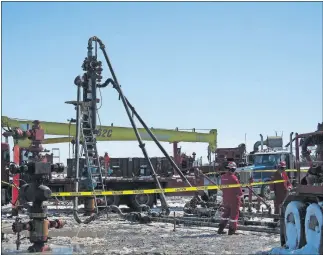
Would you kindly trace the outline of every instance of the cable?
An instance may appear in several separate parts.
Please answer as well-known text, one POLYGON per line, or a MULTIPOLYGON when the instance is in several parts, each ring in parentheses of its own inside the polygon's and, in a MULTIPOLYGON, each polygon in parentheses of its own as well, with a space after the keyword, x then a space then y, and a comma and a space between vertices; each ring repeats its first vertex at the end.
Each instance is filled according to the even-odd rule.
POLYGON ((102 96, 100 87, 98 87, 100 95, 100 105, 98 109, 97 107, 97 110, 101 109, 101 108, 103 104, 102 100, 102 96))
POLYGON ((100 117, 98 109, 97 108, 97 112, 96 110, 99 122, 99 128, 101 129, 102 124, 101 123, 100 117))

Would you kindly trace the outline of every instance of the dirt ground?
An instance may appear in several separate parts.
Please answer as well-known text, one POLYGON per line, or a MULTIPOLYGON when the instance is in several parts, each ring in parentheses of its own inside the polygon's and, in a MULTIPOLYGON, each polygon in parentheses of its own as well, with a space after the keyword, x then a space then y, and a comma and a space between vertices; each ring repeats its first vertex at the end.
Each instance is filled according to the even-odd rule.
MULTIPOLYGON (((218 235, 215 228, 201 227, 176 226, 175 232, 173 224, 165 223, 151 223, 147 225, 133 223, 119 219, 116 214, 110 214, 108 219, 104 217, 87 225, 80 225, 75 222, 72 216, 60 213, 59 217, 67 222, 63 229, 50 229, 49 234, 51 238, 49 242, 53 250, 50 254, 160 254, 256 254, 262 251, 270 250, 271 248, 280 246, 279 235, 242 231, 238 231, 238 235, 231 236, 223 235, 218 235)), ((16 236, 12 234, 11 227, 13 219, 8 219, 4 214, 2 217, 2 230, 6 235, 6 240, 2 242, 2 254, 17 254, 15 246, 16 236)), ((26 250, 30 244, 27 238, 22 241, 20 253, 26 250)), ((22 217, 28 219, 27 214, 22 217)), ((27 233, 23 233, 22 236, 27 236, 27 233)), ((58 217, 50 217, 51 220, 58 217)))

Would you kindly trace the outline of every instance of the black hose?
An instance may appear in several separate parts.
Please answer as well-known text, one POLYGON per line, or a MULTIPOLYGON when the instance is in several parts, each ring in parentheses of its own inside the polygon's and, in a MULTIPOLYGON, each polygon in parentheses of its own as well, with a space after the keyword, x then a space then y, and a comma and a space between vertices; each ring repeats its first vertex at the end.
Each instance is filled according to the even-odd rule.
POLYGON ((113 80, 110 78, 109 78, 102 84, 98 84, 97 87, 99 88, 103 88, 109 85, 110 83, 114 85, 112 86, 115 86, 113 80))

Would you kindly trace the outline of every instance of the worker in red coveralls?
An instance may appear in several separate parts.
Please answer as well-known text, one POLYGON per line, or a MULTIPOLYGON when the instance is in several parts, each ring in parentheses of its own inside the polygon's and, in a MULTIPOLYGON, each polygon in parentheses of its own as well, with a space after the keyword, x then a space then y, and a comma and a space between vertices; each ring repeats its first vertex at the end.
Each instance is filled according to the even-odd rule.
MULTIPOLYGON (((225 234, 224 230, 229 220, 229 228, 228 235, 232 235, 236 233, 239 214, 239 208, 240 210, 242 191, 240 186, 233 188, 225 188, 222 190, 223 194, 223 208, 224 208, 220 224, 219 225, 218 234, 225 234)), ((240 184, 239 180, 234 173, 237 167, 235 162, 228 162, 226 167, 227 172, 221 176, 221 185, 240 184)))
POLYGON ((274 201, 274 211, 275 215, 280 213, 280 208, 284 200, 292 186, 285 170, 286 170, 286 163, 285 161, 281 161, 276 172, 274 174, 271 179, 271 181, 275 181, 282 180, 285 182, 282 182, 271 184, 271 190, 274 191, 275 196, 274 201))
POLYGON ((109 170, 110 158, 107 152, 105 152, 104 159, 104 165, 107 172, 109 170))

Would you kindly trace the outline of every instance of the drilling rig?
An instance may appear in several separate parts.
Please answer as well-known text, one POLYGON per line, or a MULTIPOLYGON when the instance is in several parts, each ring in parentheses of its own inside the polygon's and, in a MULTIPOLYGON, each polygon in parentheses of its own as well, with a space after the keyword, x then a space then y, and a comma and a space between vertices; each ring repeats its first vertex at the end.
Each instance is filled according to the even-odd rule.
MULTIPOLYGON (((99 156, 96 144, 98 131, 97 126, 97 117, 98 113, 97 104, 99 100, 97 97, 97 89, 104 88, 111 84, 113 88, 117 91, 125 109, 134 131, 140 147, 151 171, 155 182, 158 189, 162 189, 161 185, 153 165, 150 159, 135 122, 133 116, 136 117, 148 134, 168 160, 173 168, 180 176, 185 183, 192 188, 191 184, 174 161, 162 146, 124 94, 120 86, 109 58, 105 50, 105 46, 100 39, 94 36, 89 39, 87 50, 87 56, 83 62, 82 67, 84 72, 82 76, 77 76, 73 82, 77 87, 77 100, 65 102, 75 106, 76 110, 76 126, 75 149, 75 160, 76 178, 75 191, 83 190, 86 191, 106 191, 101 170, 99 156), (97 53, 98 45, 101 50, 107 63, 112 78, 108 78, 105 82, 101 84, 102 76, 102 62, 98 60, 98 55, 97 53), (80 168, 86 169, 80 174, 80 168), (93 41, 96 45, 93 49, 93 41), (79 160, 84 156, 85 160, 79 160)), ((86 216, 91 216, 83 222, 77 213, 78 207, 78 198, 74 198, 74 218, 79 223, 88 223, 94 219, 99 212, 100 207, 108 209, 107 198, 100 199, 94 196, 92 197, 86 197, 84 207, 86 212, 86 216)), ((159 195, 162 207, 162 213, 168 215, 170 211, 166 199, 164 192, 159 195)), ((196 197, 200 200, 197 193, 196 197)))

